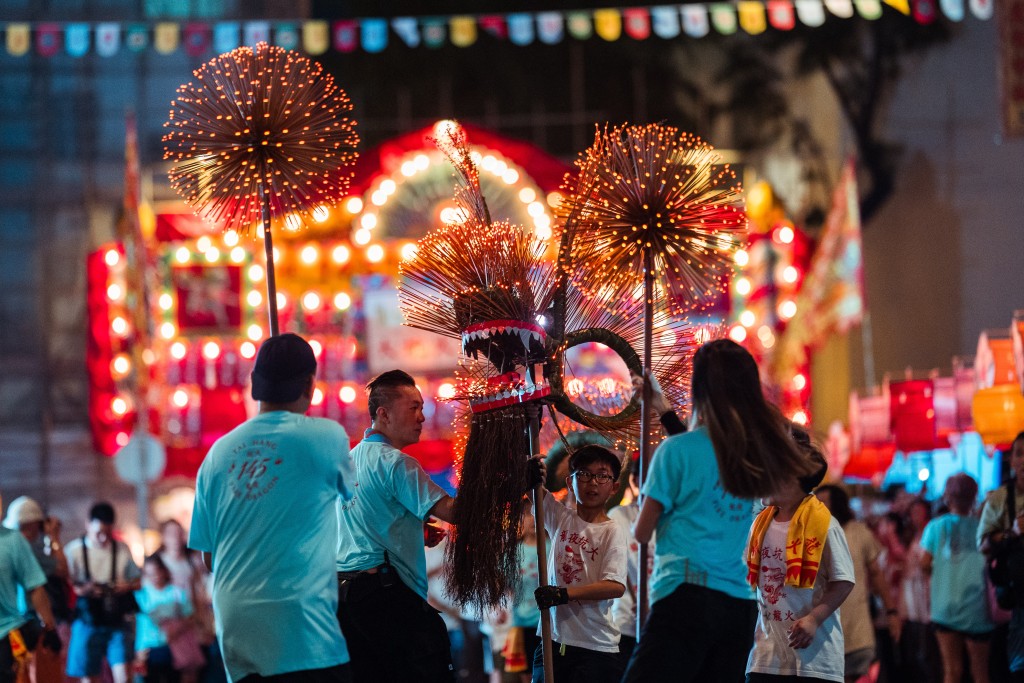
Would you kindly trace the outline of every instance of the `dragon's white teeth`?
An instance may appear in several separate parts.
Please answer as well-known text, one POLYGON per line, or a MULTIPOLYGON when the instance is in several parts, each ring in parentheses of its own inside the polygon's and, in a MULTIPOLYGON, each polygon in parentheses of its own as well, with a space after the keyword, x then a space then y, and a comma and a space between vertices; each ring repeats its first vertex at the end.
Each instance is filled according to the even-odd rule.
POLYGON ((529 353, 529 345, 530 335, 527 330, 518 330, 518 334, 525 350, 529 353))

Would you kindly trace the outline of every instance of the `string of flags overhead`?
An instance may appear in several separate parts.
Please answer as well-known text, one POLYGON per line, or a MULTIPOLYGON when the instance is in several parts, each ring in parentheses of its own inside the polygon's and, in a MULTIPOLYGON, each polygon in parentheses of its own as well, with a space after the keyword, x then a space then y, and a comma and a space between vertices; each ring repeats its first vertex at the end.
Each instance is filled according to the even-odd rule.
POLYGON ((949 21, 960 22, 969 14, 983 21, 993 16, 993 0, 740 0, 732 2, 494 14, 294 21, 142 22, 9 22, 2 25, 7 54, 20 57, 32 52, 48 58, 63 53, 80 58, 90 53, 109 58, 122 51, 139 52, 151 49, 164 56, 182 50, 194 58, 227 52, 240 46, 266 42, 316 56, 332 49, 346 54, 357 50, 376 54, 396 44, 409 48, 471 47, 482 34, 519 46, 563 43, 567 38, 582 41, 595 37, 610 42, 622 39, 647 40, 653 36, 667 40, 682 36, 701 38, 710 34, 731 35, 741 31, 755 36, 770 29, 788 31, 800 24, 810 27, 822 26, 829 15, 848 20, 856 15, 867 20, 878 20, 885 4, 925 25, 936 20, 939 10, 949 21))

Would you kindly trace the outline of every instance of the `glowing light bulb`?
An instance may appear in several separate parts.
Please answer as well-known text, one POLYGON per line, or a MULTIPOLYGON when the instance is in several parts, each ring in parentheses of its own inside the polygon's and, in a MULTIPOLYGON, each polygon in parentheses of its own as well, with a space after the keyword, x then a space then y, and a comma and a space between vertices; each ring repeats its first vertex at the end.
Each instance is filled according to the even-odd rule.
POLYGON ((281 263, 281 253, 278 247, 273 247, 272 251, 273 259, 274 263, 281 263))
POLYGON ((189 397, 188 392, 182 389, 177 389, 172 396, 172 403, 179 408, 183 408, 187 406, 189 402, 189 397))
POLYGON ((382 191, 378 189, 372 193, 371 198, 371 202, 376 206, 382 206, 386 203, 388 198, 387 194, 382 191))
POLYGON ((287 298, 285 294, 281 292, 276 292, 276 304, 278 309, 284 309, 288 303, 287 298))
POLYGON ((664 330, 660 336, 660 340, 663 345, 670 346, 675 344, 677 340, 677 334, 672 330, 664 330))
POLYGON ((418 248, 417 244, 413 242, 408 242, 401 247, 401 258, 404 260, 410 260, 414 258, 417 254, 418 248))
POLYGON ((122 397, 119 396, 112 399, 111 404, 111 410, 115 416, 122 417, 129 411, 129 403, 122 397))
POLYGON ((301 218, 295 214, 290 214, 285 217, 285 227, 288 231, 295 232, 301 228, 303 224, 301 218))
POLYGON ((430 165, 430 161, 427 155, 423 154, 417 154, 413 160, 417 168, 422 171, 427 169, 430 165))
POLYGON ((122 377, 128 374, 131 369, 131 362, 127 355, 123 354, 118 354, 113 359, 111 363, 111 368, 112 372, 115 376, 122 377))
POLYGON ((781 318, 785 320, 791 319, 797 311, 797 307, 795 302, 791 300, 786 300, 779 304, 778 312, 781 318))
POLYGON ((345 202, 344 206, 346 211, 351 214, 357 214, 361 212, 363 208, 363 202, 361 198, 357 196, 350 196, 345 202))
POLYGON ((746 329, 741 325, 735 325, 730 329, 729 336, 732 340, 738 343, 742 343, 746 339, 747 335, 746 329))
POLYGON ((174 360, 183 360, 187 354, 187 348, 185 344, 181 342, 174 342, 170 348, 170 354, 174 360))
POLYGON ((373 213, 366 213, 361 217, 360 222, 360 226, 364 229, 369 230, 373 230, 376 226, 378 222, 377 214, 373 213))
POLYGON ((247 273, 250 281, 253 282, 258 282, 262 281, 265 275, 265 272, 262 266, 258 264, 252 264, 248 269, 247 273))
POLYGON ((191 258, 191 253, 187 247, 182 246, 178 248, 175 252, 175 260, 181 264, 185 264, 189 262, 191 258))
POLYGON ((380 191, 384 192, 386 196, 392 194, 397 190, 397 184, 393 179, 387 178, 380 183, 380 191))
POLYGON ((208 360, 214 360, 220 356, 221 349, 219 344, 214 341, 207 341, 202 348, 202 355, 208 360))
POLYGON ((416 174, 417 170, 415 163, 411 161, 406 161, 401 164, 400 170, 403 176, 410 177, 416 174))
POLYGON ((264 334, 263 330, 261 326, 257 324, 251 324, 247 329, 247 335, 251 341, 258 341, 262 339, 264 334))
POLYGON ((380 244, 374 244, 367 247, 366 254, 367 260, 373 263, 377 263, 383 260, 385 254, 384 249, 380 244))
POLYGON ((307 245, 300 251, 300 258, 303 263, 307 265, 312 265, 316 263, 319 258, 319 249, 314 245, 307 245))
POLYGON ((802 410, 797 410, 792 414, 791 419, 794 423, 801 425, 807 425, 809 420, 808 416, 806 412, 802 410))
POLYGON ((535 218, 545 213, 544 205, 536 201, 531 203, 527 207, 527 212, 531 217, 535 218))
POLYGON ((346 263, 350 257, 350 251, 346 245, 338 245, 332 250, 331 257, 334 262, 340 265, 346 263))
POLYGON ((733 259, 737 266, 744 267, 749 264, 749 254, 746 250, 740 249, 734 253, 733 259))
POLYGON ((112 268, 118 264, 120 260, 120 256, 119 252, 115 249, 108 249, 104 256, 104 260, 107 266, 112 268))
POLYGON ((501 178, 506 184, 511 185, 515 184, 519 179, 519 172, 512 168, 508 168, 501 174, 501 178))
POLYGON ((356 397, 356 393, 355 389, 351 386, 346 385, 342 387, 339 391, 339 398, 343 403, 348 404, 352 403, 356 397))
POLYGON ((741 295, 745 296, 749 294, 751 290, 751 281, 746 278, 740 278, 736 280, 735 287, 737 293, 741 295))
POLYGON ((246 250, 240 246, 237 246, 231 249, 229 259, 234 263, 240 263, 244 261, 246 256, 246 250))
POLYGON ((203 235, 197 239, 196 244, 196 249, 200 252, 204 252, 211 247, 212 241, 209 236, 203 235))
POLYGON ((259 306, 263 303, 263 297, 260 291, 256 290, 252 290, 246 295, 246 300, 249 306, 255 308, 259 306))
POLYGON ((321 388, 317 387, 314 391, 312 399, 312 405, 320 406, 323 402, 324 396, 323 392, 321 388))
POLYGON ((342 311, 347 310, 351 304, 351 298, 346 292, 339 292, 334 298, 333 302, 336 309, 342 311))
POLYGON ((313 312, 319 309, 321 304, 321 297, 315 292, 310 291, 304 294, 301 300, 303 308, 308 312, 313 312))
POLYGON ((117 283, 113 283, 108 286, 107 291, 107 298, 112 301, 117 301, 121 298, 123 294, 123 290, 121 286, 117 283))
POLYGON ((740 324, 746 327, 751 327, 756 321, 756 317, 753 311, 748 309, 741 312, 739 319, 740 324))
POLYGON ((176 327, 173 323, 169 322, 165 322, 160 325, 159 329, 160 335, 163 339, 171 339, 176 335, 177 331, 176 327))
POLYGON ((158 298, 158 304, 160 309, 165 311, 170 310, 173 306, 173 298, 171 294, 164 292, 158 298))
POLYGON ((535 234, 538 239, 542 241, 546 241, 552 238, 553 234, 552 230, 550 225, 545 225, 537 224, 535 230, 535 234))
POLYGON ((363 246, 369 243, 372 238, 372 234, 370 230, 365 228, 363 228, 356 231, 353 235, 353 241, 358 245, 363 246))
POLYGON ((799 272, 797 268, 793 266, 787 266, 783 271, 782 279, 787 283, 791 284, 796 282, 799 277, 799 272))
POLYGON ((554 191, 546 194, 546 201, 549 207, 554 208, 558 208, 561 204, 563 200, 563 196, 560 192, 554 191))
POLYGON ((317 340, 314 339, 309 341, 310 346, 313 351, 315 356, 319 357, 323 350, 322 344, 317 340))
POLYGON ((315 221, 322 223, 328 220, 330 216, 330 209, 325 205, 319 205, 313 209, 312 214, 315 221))
POLYGON ((438 397, 447 400, 454 398, 456 392, 455 387, 451 382, 444 382, 438 386, 438 397))
POLYGON ((204 253, 206 261, 210 263, 214 263, 220 260, 221 254, 219 249, 214 246, 210 246, 204 253))
POLYGON ((798 391, 802 391, 806 386, 807 382, 807 378, 802 374, 798 374, 793 377, 792 381, 792 385, 794 389, 798 391))
POLYGON ((777 241, 782 244, 788 244, 793 242, 795 234, 792 228, 788 226, 783 226, 777 230, 776 235, 777 241))
POLYGON ((529 204, 535 201, 537 197, 536 193, 534 189, 530 187, 524 187, 519 191, 518 196, 520 201, 525 204, 529 204))
POLYGON ((255 345, 250 341, 245 341, 240 345, 239 350, 240 355, 245 359, 249 359, 253 358, 256 354, 257 349, 255 345))
POLYGON ((111 329, 114 334, 120 336, 126 335, 128 328, 127 320, 122 317, 118 316, 111 321, 111 329))
POLYGON ((223 234, 223 241, 226 247, 233 247, 237 245, 239 241, 239 236, 235 231, 231 230, 223 234))

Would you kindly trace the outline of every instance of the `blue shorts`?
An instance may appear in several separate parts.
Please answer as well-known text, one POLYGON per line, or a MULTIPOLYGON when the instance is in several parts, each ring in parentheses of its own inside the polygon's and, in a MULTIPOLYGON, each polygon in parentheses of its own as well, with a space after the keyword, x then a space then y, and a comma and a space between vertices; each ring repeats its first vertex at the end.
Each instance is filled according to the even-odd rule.
POLYGON ((111 666, 128 663, 131 658, 131 650, 127 631, 127 627, 114 628, 110 627, 99 627, 88 624, 76 619, 71 626, 71 633, 68 646, 66 672, 68 676, 75 677, 95 676, 101 673, 104 657, 111 666))

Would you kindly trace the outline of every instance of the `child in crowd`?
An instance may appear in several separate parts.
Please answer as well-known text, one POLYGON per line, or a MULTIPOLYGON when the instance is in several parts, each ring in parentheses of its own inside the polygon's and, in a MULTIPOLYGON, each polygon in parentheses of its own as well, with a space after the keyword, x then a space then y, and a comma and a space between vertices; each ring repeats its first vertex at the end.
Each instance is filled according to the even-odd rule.
MULTIPOLYGON (((622 672, 618 657, 619 633, 612 620, 612 601, 624 595, 626 579, 627 537, 618 524, 605 514, 608 501, 618 488, 622 460, 611 451, 598 445, 587 445, 574 452, 569 459, 570 474, 566 481, 577 502, 575 511, 568 509, 547 492, 544 499, 544 527, 550 537, 552 548, 548 561, 549 579, 556 585, 540 586, 534 593, 540 609, 554 608, 552 626, 554 681, 618 682, 622 672)), ((534 654, 533 682, 538 683, 544 680, 543 646, 539 645, 534 654)))
POLYGON ((183 670, 189 672, 194 681, 194 672, 204 664, 191 618, 193 611, 192 603, 184 591, 171 583, 171 574, 159 555, 152 555, 144 561, 142 586, 135 594, 140 611, 136 619, 136 670, 143 678, 146 683, 178 683, 181 679, 183 670))
MULTIPOLYGON (((621 666, 625 670, 636 644, 638 611, 636 603, 636 585, 638 577, 639 555, 639 544, 632 536, 632 528, 639 514, 639 485, 636 472, 637 459, 633 458, 627 465, 627 480, 630 497, 629 501, 612 508, 608 513, 610 518, 621 526, 629 541, 627 557, 627 581, 625 594, 613 602, 613 620, 620 633, 619 643, 621 666)), ((655 540, 648 542, 647 573, 649 578, 653 571, 655 549, 655 540)), ((673 414, 670 407, 668 414, 673 414)))
POLYGON ((805 432, 794 427, 794 438, 820 466, 819 471, 784 484, 767 502, 767 506, 757 517, 752 526, 747 550, 748 582, 756 588, 759 611, 753 646, 747 662, 747 683, 755 683, 786 680, 827 680, 841 683, 844 679, 844 644, 838 609, 854 586, 854 570, 849 550, 841 527, 828 510, 810 491, 822 481, 827 468, 824 457, 812 446, 805 432))

